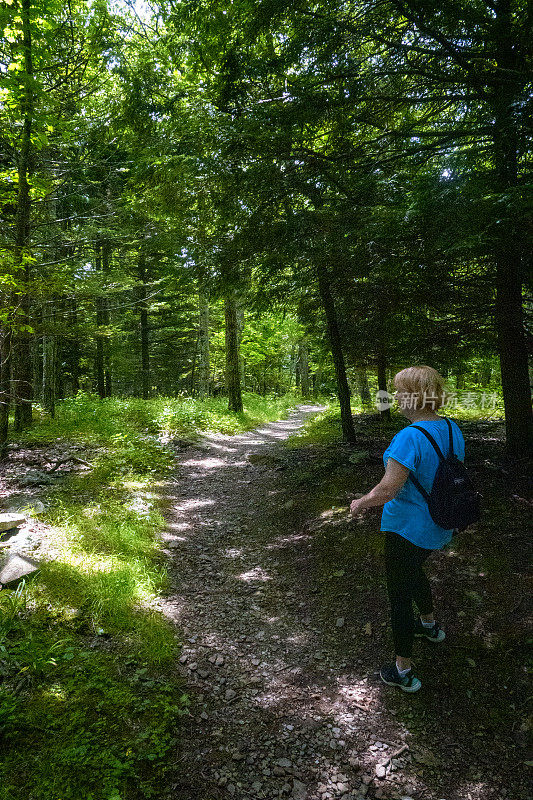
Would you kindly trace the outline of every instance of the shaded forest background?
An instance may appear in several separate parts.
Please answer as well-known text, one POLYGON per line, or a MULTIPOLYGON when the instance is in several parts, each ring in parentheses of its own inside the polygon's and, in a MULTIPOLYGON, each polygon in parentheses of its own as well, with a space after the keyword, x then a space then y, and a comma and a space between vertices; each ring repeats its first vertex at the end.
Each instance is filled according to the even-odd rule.
POLYGON ((343 675, 364 703, 376 693, 372 673, 388 646, 382 549, 375 519, 350 520, 348 502, 383 475, 382 451, 406 421, 385 408, 378 417, 374 392, 390 388, 394 372, 411 364, 429 363, 445 375, 453 404, 445 407, 465 431, 467 467, 485 500, 482 520, 455 540, 433 573, 448 639, 440 658, 420 652, 421 703, 403 703, 386 690, 354 725, 355 759, 306 730, 302 777, 314 789, 346 769, 354 798, 411 796, 467 800, 527 798, 527 643, 528 451, 531 442, 530 327, 532 110, 531 3, 519 0, 167 0, 151 3, 102 0, 0 0, 0 507, 0 657, 0 800, 134 800, 229 796, 250 766, 252 788, 264 755, 264 797, 286 796, 286 774, 270 764, 298 744, 299 729, 272 727, 270 699, 284 673, 295 718, 311 713, 330 730, 339 717, 327 684, 343 675), (387 777, 372 737, 411 748, 387 777), (258 758, 250 763, 234 748, 247 734, 240 724, 254 710, 249 741, 258 758), (258 725, 255 680, 265 665, 266 712, 258 725), (225 439, 282 418, 262 444, 254 436, 225 439), (207 639, 217 647, 205 665, 188 646, 207 639), (264 631, 245 653, 241 625, 256 630, 257 613, 264 631), (12 558, 24 567, 10 583, 2 577, 12 558), (173 613, 174 601, 194 620, 189 631, 173 613), (287 624, 280 642, 270 617, 279 615, 287 624), (235 651, 249 667, 242 676, 233 668, 235 651), (227 611, 242 600, 234 627, 227 611), (216 626, 204 637, 203 613, 216 626))
POLYGON ((358 392, 365 401, 405 364, 427 362, 442 370, 458 390, 502 389, 509 452, 523 456, 532 435, 524 291, 531 255, 531 8, 524 2, 476 0, 430 4, 416 0, 381 2, 172 2, 148 5, 22 0, 0 2, 0 171, 2 333, 0 438, 5 451, 10 407, 17 432, 31 425, 34 402, 53 415, 56 401, 83 391, 101 396, 228 395, 230 410, 242 409, 241 392, 339 395, 345 440, 354 441, 349 395, 358 392))

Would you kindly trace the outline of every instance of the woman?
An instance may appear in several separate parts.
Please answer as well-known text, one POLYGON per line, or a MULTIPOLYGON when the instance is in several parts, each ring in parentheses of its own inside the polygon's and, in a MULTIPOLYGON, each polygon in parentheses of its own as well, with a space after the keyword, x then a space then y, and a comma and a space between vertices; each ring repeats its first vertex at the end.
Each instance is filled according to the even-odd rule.
MULTIPOLYGON (((427 491, 431 490, 439 459, 431 443, 421 431, 409 424, 395 436, 383 456, 386 471, 382 480, 367 494, 351 503, 350 510, 354 517, 372 507, 384 505, 381 522, 381 530, 385 535, 385 558, 387 585, 391 611, 391 624, 396 656, 395 663, 383 666, 380 671, 381 678, 386 683, 407 692, 417 692, 421 687, 421 681, 413 675, 411 660, 414 636, 421 636, 432 642, 441 642, 446 636, 434 618, 431 588, 422 566, 432 551, 440 549, 452 538, 452 530, 445 530, 434 523, 429 513, 427 502, 412 480, 408 480, 411 473, 427 491), (412 603, 414 599, 421 616, 414 621, 412 603)), ((444 402, 444 381, 437 371, 427 365, 403 369, 394 377, 395 395, 402 415, 429 433, 446 456, 449 449, 449 429, 447 420, 434 412, 444 402)), ((460 460, 464 460, 464 441, 460 428, 451 421, 454 452, 460 460)))

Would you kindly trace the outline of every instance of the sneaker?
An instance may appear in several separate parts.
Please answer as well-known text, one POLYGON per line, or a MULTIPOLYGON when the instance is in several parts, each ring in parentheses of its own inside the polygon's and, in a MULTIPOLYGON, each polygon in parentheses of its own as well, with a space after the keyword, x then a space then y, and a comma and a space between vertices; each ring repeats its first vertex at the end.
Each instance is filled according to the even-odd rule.
POLYGON ((415 636, 419 637, 423 637, 432 642, 442 642, 445 638, 445 633, 436 621, 431 628, 424 627, 419 617, 415 623, 415 636))
POLYGON ((391 686, 396 686, 403 691, 411 693, 418 691, 421 687, 421 681, 412 674, 412 670, 403 677, 399 675, 396 664, 390 664, 382 667, 380 671, 380 676, 384 683, 391 686))

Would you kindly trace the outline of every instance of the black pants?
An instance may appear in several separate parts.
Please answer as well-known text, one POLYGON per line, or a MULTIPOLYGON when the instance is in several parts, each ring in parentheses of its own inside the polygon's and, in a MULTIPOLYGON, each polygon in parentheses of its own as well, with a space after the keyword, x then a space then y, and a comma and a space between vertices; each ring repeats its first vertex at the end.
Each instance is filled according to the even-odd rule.
POLYGON ((414 622, 412 601, 414 600, 421 615, 427 615, 433 612, 432 594, 428 579, 423 569, 423 563, 433 551, 415 545, 397 533, 385 531, 385 559, 387 586, 390 604, 392 632, 396 656, 411 658, 414 638, 414 622))

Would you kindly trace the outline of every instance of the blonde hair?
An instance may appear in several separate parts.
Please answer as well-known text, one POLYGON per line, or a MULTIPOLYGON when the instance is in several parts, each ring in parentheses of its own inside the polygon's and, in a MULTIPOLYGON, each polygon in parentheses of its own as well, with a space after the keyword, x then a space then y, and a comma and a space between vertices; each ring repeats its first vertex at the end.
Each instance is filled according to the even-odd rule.
POLYGON ((415 400, 414 408, 418 410, 428 406, 435 410, 441 407, 445 400, 445 382, 443 378, 434 368, 424 365, 419 365, 406 368, 397 373, 394 378, 394 384, 396 389, 404 391, 412 395, 415 400))

